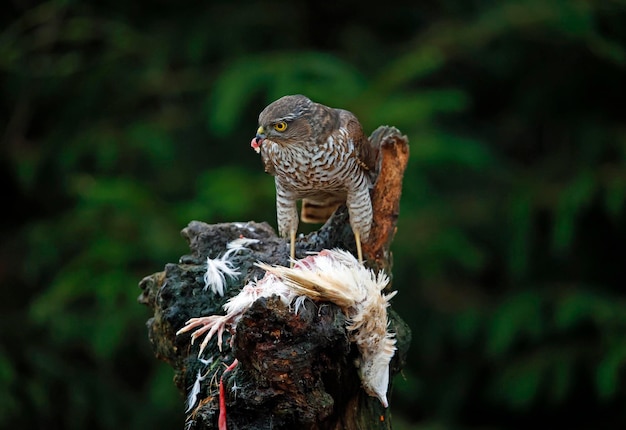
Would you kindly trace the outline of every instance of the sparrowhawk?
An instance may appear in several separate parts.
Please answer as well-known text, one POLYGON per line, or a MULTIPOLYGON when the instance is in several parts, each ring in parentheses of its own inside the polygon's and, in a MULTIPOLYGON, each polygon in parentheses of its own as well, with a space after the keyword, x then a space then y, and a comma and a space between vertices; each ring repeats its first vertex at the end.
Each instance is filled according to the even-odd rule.
POLYGON ((361 241, 368 241, 373 216, 370 192, 373 172, 376 163, 377 151, 372 147, 355 115, 346 110, 331 108, 313 101, 302 95, 287 95, 268 105, 259 115, 259 127, 250 145, 261 155, 266 171, 275 176, 277 216, 279 235, 290 238, 290 258, 295 259, 295 239, 299 221, 296 202, 302 198, 301 220, 305 222, 325 222, 339 205, 346 203, 349 212, 350 224, 354 233, 359 261, 363 261, 361 241))

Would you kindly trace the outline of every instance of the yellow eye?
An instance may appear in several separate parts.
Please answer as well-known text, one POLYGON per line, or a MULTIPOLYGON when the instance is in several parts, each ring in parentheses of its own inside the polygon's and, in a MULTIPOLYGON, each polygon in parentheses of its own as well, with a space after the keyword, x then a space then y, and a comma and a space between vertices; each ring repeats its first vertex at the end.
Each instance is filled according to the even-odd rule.
POLYGON ((282 132, 286 130, 287 128, 287 123, 283 121, 282 121, 273 125, 273 126, 276 131, 282 132))

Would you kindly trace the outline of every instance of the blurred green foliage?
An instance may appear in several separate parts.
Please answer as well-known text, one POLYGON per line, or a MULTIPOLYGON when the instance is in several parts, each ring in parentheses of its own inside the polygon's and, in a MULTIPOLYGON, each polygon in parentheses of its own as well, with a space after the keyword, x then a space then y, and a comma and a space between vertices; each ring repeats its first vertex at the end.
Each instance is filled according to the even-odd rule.
POLYGON ((403 377, 397 377, 391 402, 397 429, 525 428, 540 423, 560 428, 624 428, 626 424, 626 297, 624 293, 626 250, 626 3, 622 0, 513 0, 491 1, 446 0, 372 6, 359 2, 146 2, 54 0, 42 3, 14 0, 4 7, 0 37, 2 145, 0 151, 5 200, 0 262, 0 428, 118 429, 182 428, 182 403, 171 381, 171 370, 153 358, 144 324, 150 313, 136 302, 138 281, 188 251, 178 232, 193 218, 211 223, 254 219, 274 223, 274 184, 248 143, 255 131, 257 114, 271 100, 288 93, 303 93, 320 102, 354 111, 368 133, 381 124, 395 125, 410 137, 411 157, 405 180, 398 234, 394 243, 394 284, 400 292, 394 306, 413 328, 414 340, 403 377))

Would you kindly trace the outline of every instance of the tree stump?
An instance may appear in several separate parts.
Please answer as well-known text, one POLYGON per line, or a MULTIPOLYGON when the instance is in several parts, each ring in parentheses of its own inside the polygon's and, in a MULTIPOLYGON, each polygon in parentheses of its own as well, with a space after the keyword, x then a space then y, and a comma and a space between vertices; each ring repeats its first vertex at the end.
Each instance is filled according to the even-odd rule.
MULTIPOLYGON (((383 408, 378 399, 368 396, 362 388, 354 363, 357 352, 346 336, 345 317, 335 304, 307 301, 297 314, 273 297, 258 299, 239 321, 231 348, 228 333, 221 352, 213 340, 198 358, 199 345, 190 345, 190 334, 175 335, 189 318, 224 313, 222 305, 252 279, 263 277, 264 272, 253 264, 258 261, 282 265, 289 265, 289 241, 278 237, 267 223, 233 223, 210 225, 193 220, 181 233, 189 243, 191 254, 181 257, 179 263, 166 265, 165 270, 146 277, 139 284, 142 292, 138 300, 152 309, 155 315, 146 323, 156 357, 170 364, 175 370, 174 382, 187 401, 187 429, 201 430, 218 428, 219 404, 219 381, 223 380, 228 429, 391 429, 390 410, 383 408), (206 257, 216 258, 224 254, 228 243, 239 238, 257 239, 245 250, 232 257, 240 276, 226 279, 225 296, 220 296, 205 288, 206 257), (236 358, 240 364, 228 373, 224 369, 236 358)), ((374 221, 369 241, 363 246, 367 266, 391 274, 391 258, 389 247, 395 233, 403 175, 408 159, 408 140, 396 128, 384 126, 377 129, 369 139, 380 147, 377 179, 371 194, 374 212, 374 221)), ((300 258, 323 249, 342 248, 355 253, 355 242, 349 223, 347 210, 344 206, 339 208, 321 229, 297 239, 296 256, 300 258)), ((390 365, 390 380, 404 365, 411 335, 409 328, 389 307, 390 330, 396 334, 397 350, 390 365)))

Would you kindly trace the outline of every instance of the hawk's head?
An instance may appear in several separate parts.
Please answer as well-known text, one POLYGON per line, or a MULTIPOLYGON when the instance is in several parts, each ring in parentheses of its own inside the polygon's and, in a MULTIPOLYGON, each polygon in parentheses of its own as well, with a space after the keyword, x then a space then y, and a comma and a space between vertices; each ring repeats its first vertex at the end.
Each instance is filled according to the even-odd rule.
POLYGON ((255 137, 250 144, 258 153, 264 139, 268 139, 280 145, 289 145, 295 143, 305 143, 316 137, 317 131, 313 129, 310 119, 312 113, 316 111, 317 104, 313 103, 310 99, 302 95, 289 95, 281 98, 268 105, 259 115, 259 126, 255 137))

